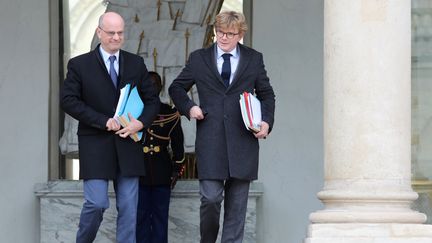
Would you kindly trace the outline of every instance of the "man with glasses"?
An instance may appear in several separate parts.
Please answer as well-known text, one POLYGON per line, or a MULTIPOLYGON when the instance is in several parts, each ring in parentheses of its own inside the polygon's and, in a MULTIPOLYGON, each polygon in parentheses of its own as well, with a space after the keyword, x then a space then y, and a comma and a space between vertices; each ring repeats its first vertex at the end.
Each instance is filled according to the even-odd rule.
POLYGON ((170 95, 179 112, 189 118, 197 119, 196 150, 197 164, 201 198, 200 215, 200 225, 201 243, 214 243, 218 235, 221 204, 224 199, 224 216, 221 243, 238 243, 243 241, 244 229, 249 187, 251 181, 257 179, 259 151, 259 145, 258 140, 267 137, 273 125, 275 104, 275 96, 264 66, 262 54, 239 43, 247 29, 244 16, 231 10, 217 14, 215 23, 216 43, 209 47, 195 51, 191 54, 185 67, 169 88, 170 95), (242 119, 239 102, 240 94, 246 91, 256 95, 261 103, 262 119, 259 132, 253 133, 246 129, 242 119), (195 84, 200 98, 199 105, 189 98, 188 91, 195 84))
POLYGON ((103 217, 104 211, 109 207, 108 188, 108 180, 113 180, 116 197, 116 206, 118 210, 116 239, 120 243, 134 243, 135 239, 139 176, 145 175, 144 155, 142 151, 141 143, 134 141, 128 136, 150 127, 159 110, 160 104, 158 94, 153 85, 142 57, 133 54, 120 49, 124 42, 124 20, 118 13, 108 12, 99 17, 99 25, 95 30, 100 43, 94 50, 69 60, 66 78, 62 87, 60 100, 63 110, 79 121, 78 131, 80 168, 80 179, 83 179, 84 203, 82 210, 76 239, 76 243, 88 243, 94 241, 103 217), (141 98, 145 104, 145 109, 139 117, 129 116, 130 124, 122 128, 114 117, 120 89, 127 84, 137 87, 141 98))

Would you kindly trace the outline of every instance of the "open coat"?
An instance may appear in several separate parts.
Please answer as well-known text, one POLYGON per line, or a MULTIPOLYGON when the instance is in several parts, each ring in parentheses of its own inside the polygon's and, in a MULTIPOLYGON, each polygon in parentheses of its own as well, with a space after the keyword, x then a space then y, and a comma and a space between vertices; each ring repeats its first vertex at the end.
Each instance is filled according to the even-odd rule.
POLYGON ((198 92, 200 107, 206 114, 205 119, 197 121, 196 150, 198 173, 199 179, 217 179, 224 180, 230 178, 249 180, 257 179, 259 154, 259 143, 252 133, 246 129, 242 120, 239 101, 240 93, 247 92, 255 93, 261 102, 262 110, 262 120, 267 122, 272 129, 274 118, 275 96, 264 66, 262 54, 252 49, 239 44, 238 46, 240 55, 239 64, 229 88, 225 87, 222 79, 217 69, 216 58, 216 43, 210 47, 198 50, 191 54, 185 67, 169 88, 170 95, 179 112, 189 118, 189 111, 195 104, 186 94, 195 83, 198 92))
POLYGON ((120 50, 119 59, 119 83, 117 89, 113 84, 99 50, 99 44, 93 51, 73 58, 68 62, 67 75, 61 90, 60 99, 62 109, 67 113, 79 121, 78 131, 80 168, 80 179, 115 179, 120 170, 121 176, 141 176, 145 174, 144 159, 141 143, 136 143, 130 138, 122 138, 114 132, 106 130, 106 122, 114 115, 119 96, 119 90, 128 83, 137 87, 141 98, 145 105, 144 112, 137 119, 141 121, 145 128, 149 127, 159 110, 160 103, 157 91, 153 86, 142 57, 120 50))

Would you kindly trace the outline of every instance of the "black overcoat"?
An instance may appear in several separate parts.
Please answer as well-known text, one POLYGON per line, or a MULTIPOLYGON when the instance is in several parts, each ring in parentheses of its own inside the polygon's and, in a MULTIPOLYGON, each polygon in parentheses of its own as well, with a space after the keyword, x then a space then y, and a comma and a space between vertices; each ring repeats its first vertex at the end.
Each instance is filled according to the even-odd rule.
POLYGON ((188 97, 187 91, 195 84, 198 92, 199 100, 199 105, 203 111, 207 113, 204 119, 197 121, 196 150, 198 175, 199 179, 218 179, 223 180, 231 177, 239 179, 252 180, 257 179, 259 154, 259 143, 252 133, 246 129, 241 116, 239 100, 240 94, 246 91, 256 94, 262 105, 262 120, 267 122, 272 129, 274 120, 275 96, 264 66, 262 54, 252 49, 238 44, 240 57, 237 69, 230 86, 226 88, 217 69, 215 43, 211 47, 198 50, 191 53, 187 63, 183 70, 170 86, 169 92, 174 103, 181 114, 189 118, 189 111, 196 103, 188 97))
POLYGON ((67 74, 60 92, 60 100, 62 109, 67 113, 79 121, 78 130, 80 169, 80 179, 115 179, 119 171, 122 176, 141 176, 145 174, 145 170, 141 143, 135 142, 130 138, 122 138, 114 132, 106 130, 106 122, 114 115, 119 95, 119 89, 129 83, 137 86, 140 95, 145 105, 144 112, 137 119, 141 121, 145 128, 150 126, 159 110, 160 102, 157 92, 152 83, 143 60, 140 56, 121 50, 119 56, 119 84, 117 88, 113 85, 97 45, 95 49, 85 54, 70 59, 67 66, 67 74))

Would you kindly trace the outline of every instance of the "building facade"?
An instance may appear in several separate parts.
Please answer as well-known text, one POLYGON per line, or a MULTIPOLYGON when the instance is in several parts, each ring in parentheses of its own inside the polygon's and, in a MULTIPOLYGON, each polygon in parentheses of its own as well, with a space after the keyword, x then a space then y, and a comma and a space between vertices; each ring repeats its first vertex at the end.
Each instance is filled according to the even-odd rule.
MULTIPOLYGON (((313 243, 344 242, 365 242, 364 233, 376 232, 381 241, 369 237, 370 242, 393 242, 391 237, 402 242, 431 242, 431 226, 424 223, 430 206, 427 195, 431 172, 428 154, 428 83, 431 74, 428 68, 428 45, 430 17, 427 10, 432 4, 426 0, 409 1, 363 0, 346 1, 342 0, 275 0, 273 1, 251 1, 251 45, 263 53, 267 70, 276 94, 276 120, 274 129, 269 138, 261 142, 259 182, 263 192, 256 204, 256 242, 309 242, 313 243), (411 185, 411 178, 415 179, 414 188, 420 192, 421 204, 415 204, 417 195, 411 185), (384 208, 390 211, 379 214, 384 208), (385 235, 391 231, 397 235, 385 235), (409 236, 403 232, 415 232, 409 236), (411 79, 411 58, 413 70, 411 79), (413 203, 417 209, 410 209, 413 203)), ((2 36, 0 67, 0 124, 4 129, 0 141, 1 208, 0 231, 3 242, 40 242, 40 202, 35 193, 35 185, 59 179, 59 151, 58 144, 62 123, 58 102, 58 91, 62 81, 63 67, 59 66, 64 57, 59 48, 62 13, 59 1, 4 0, 1 4, 0 17, 2 36)))

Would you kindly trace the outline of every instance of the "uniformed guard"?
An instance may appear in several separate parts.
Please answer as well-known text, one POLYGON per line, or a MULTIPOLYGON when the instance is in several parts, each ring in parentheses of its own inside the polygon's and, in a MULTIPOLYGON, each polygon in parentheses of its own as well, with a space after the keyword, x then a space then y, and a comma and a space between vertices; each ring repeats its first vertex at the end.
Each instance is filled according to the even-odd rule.
MULTIPOLYGON (((176 109, 166 104, 161 104, 160 112, 150 128, 147 129, 146 136, 143 143, 144 162, 146 166, 146 176, 140 178, 139 189, 139 197, 137 214, 137 227, 136 231, 137 237, 137 243, 167 243, 168 218, 169 206, 171 191, 174 187, 178 179, 182 174, 184 170, 184 138, 180 120, 180 115, 176 109)), ((160 76, 155 72, 149 72, 153 80, 154 84, 160 92, 162 88, 160 76)))

